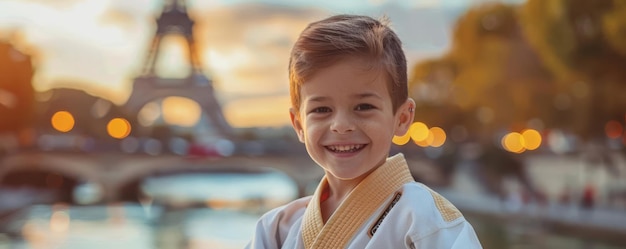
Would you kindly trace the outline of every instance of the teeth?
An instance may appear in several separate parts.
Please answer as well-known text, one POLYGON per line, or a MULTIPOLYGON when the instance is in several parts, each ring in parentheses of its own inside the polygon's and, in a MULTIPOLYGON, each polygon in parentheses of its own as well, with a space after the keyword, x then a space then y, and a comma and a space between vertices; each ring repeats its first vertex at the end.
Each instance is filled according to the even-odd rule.
POLYGON ((328 149, 334 152, 354 152, 362 148, 364 146, 362 145, 338 145, 334 146, 327 146, 328 149))

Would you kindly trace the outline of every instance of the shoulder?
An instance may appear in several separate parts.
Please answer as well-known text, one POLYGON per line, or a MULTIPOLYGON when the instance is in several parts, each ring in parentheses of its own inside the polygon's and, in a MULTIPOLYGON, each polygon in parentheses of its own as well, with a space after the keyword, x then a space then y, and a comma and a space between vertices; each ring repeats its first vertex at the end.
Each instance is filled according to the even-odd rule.
POLYGON ((466 222, 461 212, 450 202, 444 197, 424 184, 416 182, 412 182, 404 185, 402 191, 402 197, 399 202, 401 207, 402 206, 407 209, 406 211, 410 213, 413 218, 412 222, 419 225, 423 230, 424 226, 429 227, 435 230, 458 225, 466 222))
POLYGON ((288 203, 282 206, 277 207, 263 214, 257 222, 254 234, 250 243, 246 248, 281 248, 291 231, 299 227, 299 222, 311 197, 304 197, 288 203))
POLYGON ((267 212, 260 217, 260 222, 268 226, 278 228, 278 226, 287 225, 292 224, 303 215, 305 209, 309 202, 312 197, 311 196, 307 196, 295 200, 290 202, 286 204, 275 208, 267 212))
POLYGON ((401 201, 411 218, 409 227, 407 234, 415 248, 482 248, 474 229, 455 206, 445 198, 435 191, 420 183, 414 182, 403 185, 401 201))
POLYGON ((262 215, 258 221, 255 230, 253 238, 251 242, 252 248, 280 248, 287 238, 293 229, 298 229, 301 220, 307 205, 311 197, 309 196, 295 200, 284 205, 275 208, 262 215))

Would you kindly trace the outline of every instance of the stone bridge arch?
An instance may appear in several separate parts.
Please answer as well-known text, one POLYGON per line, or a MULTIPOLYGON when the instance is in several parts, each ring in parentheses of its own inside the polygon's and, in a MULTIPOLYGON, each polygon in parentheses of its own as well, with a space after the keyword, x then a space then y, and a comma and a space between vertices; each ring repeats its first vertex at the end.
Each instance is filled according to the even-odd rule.
POLYGON ((17 154, 19 155, 9 156, 0 161, 0 185, 7 186, 28 186, 31 188, 54 191, 56 194, 55 200, 60 201, 75 202, 74 189, 82 183, 93 183, 105 187, 106 183, 100 178, 101 170, 98 166, 94 165, 94 160, 86 159, 86 160, 39 154, 35 155, 29 154, 17 154), (52 182, 57 181, 58 186, 52 182), (26 177, 22 179, 15 179, 17 178, 26 177))
MULTIPOLYGON (((259 173, 270 170, 275 170, 284 174, 296 184, 298 198, 304 196, 308 181, 303 181, 294 171, 284 170, 285 166, 281 167, 274 165, 271 159, 264 158, 260 160, 257 158, 221 158, 202 160, 196 160, 182 159, 179 157, 168 157, 164 158, 150 158, 135 162, 129 161, 127 166, 120 166, 116 172, 116 177, 108 179, 111 187, 110 191, 117 194, 114 199, 124 199, 134 195, 126 195, 124 191, 138 191, 139 187, 140 181, 150 176, 174 174, 186 172, 221 172, 233 170, 232 172, 255 172, 259 173)), ((285 164, 286 160, 279 160, 281 164, 285 164)))
POLYGON ((277 170, 285 174, 295 182, 299 196, 305 196, 307 185, 313 180, 317 180, 320 172, 316 167, 304 165, 303 161, 309 164, 307 160, 279 157, 238 157, 195 159, 186 158, 178 156, 158 156, 112 155, 59 154, 42 152, 43 153, 27 153, 10 155, 0 161, 0 183, 4 182, 5 176, 17 170, 38 170, 44 172, 53 172, 81 182, 87 182, 97 184, 101 187, 104 195, 101 202, 138 201, 137 197, 140 181, 151 175, 159 175, 184 172, 212 172, 231 169, 238 170, 248 169, 253 171, 258 168, 269 168, 277 170))
POLYGON ((6 176, 13 171, 22 170, 37 170, 53 172, 84 181, 100 182, 100 176, 101 170, 96 167, 90 166, 96 163, 95 161, 87 158, 83 159, 78 159, 74 157, 70 158, 66 158, 58 156, 54 156, 43 154, 19 154, 14 156, 10 156, 1 161, 0 174, 0 182, 4 182, 6 176))

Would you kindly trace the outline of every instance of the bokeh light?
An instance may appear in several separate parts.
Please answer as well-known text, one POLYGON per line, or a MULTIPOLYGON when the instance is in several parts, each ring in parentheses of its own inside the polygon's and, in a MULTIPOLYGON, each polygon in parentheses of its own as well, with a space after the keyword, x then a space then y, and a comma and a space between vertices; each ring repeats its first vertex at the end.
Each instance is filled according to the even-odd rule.
POLYGON ((400 136, 394 136, 392 140, 393 143, 397 145, 404 145, 410 141, 411 137, 411 135, 410 130, 407 130, 407 131, 404 135, 400 136))
POLYGON ((427 130, 427 135, 425 139, 417 141, 415 139, 414 142, 415 144, 421 147, 426 147, 430 146, 433 142, 434 138, 433 133, 429 130, 427 130))
POLYGON ((434 147, 438 147, 442 146, 445 142, 447 138, 447 136, 445 132, 442 128, 438 127, 431 127, 429 131, 433 138, 432 142, 430 142, 430 146, 434 147))
POLYGON ((154 125, 157 120, 161 117, 161 106, 156 102, 151 102, 147 104, 139 111, 137 118, 139 124, 145 127, 148 127, 154 125))
POLYGON ((107 131, 110 136, 117 139, 121 139, 125 138, 130 134, 131 130, 131 126, 129 122, 125 119, 121 118, 115 118, 111 120, 110 120, 108 124, 107 125, 107 131))
POLYGON ((447 139, 447 134, 443 129, 439 127, 435 127, 429 128, 425 123, 421 122, 414 122, 410 127, 406 134, 402 136, 394 136, 392 140, 393 143, 399 145, 403 145, 407 143, 411 140, 417 145, 421 147, 440 147, 444 144, 447 139))
POLYGON ((523 142, 522 140, 524 147, 528 150, 534 150, 540 147, 542 140, 541 134, 536 130, 532 129, 527 129, 522 132, 522 136, 523 142))
POLYGON ((515 153, 521 153, 525 151, 524 143, 522 134, 515 132, 511 132, 504 136, 501 141, 502 145, 507 151, 515 153))
POLYGON ((54 232, 67 232, 70 226, 70 218, 69 214, 65 211, 54 211, 50 218, 50 230, 54 232))
POLYGON ((409 133, 410 131, 410 136, 413 140, 415 143, 423 141, 428 138, 429 134, 429 130, 426 124, 425 124, 421 122, 415 122, 410 126, 409 133))
POLYGON ((511 132, 505 135, 501 140, 501 144, 504 149, 510 152, 517 153, 522 153, 528 150, 535 150, 540 147, 543 141, 542 136, 540 132, 534 129, 525 129, 521 133, 515 132, 511 132))
POLYGON ((52 115, 51 121, 52 127, 56 130, 62 132, 68 132, 72 130, 75 124, 75 122, 74 118, 72 114, 66 111, 59 111, 52 115))
POLYGON ((605 126, 605 132, 607 136, 608 137, 614 139, 621 137, 621 136, 623 132, 623 125, 619 122, 614 120, 610 120, 612 121, 607 122, 605 126))

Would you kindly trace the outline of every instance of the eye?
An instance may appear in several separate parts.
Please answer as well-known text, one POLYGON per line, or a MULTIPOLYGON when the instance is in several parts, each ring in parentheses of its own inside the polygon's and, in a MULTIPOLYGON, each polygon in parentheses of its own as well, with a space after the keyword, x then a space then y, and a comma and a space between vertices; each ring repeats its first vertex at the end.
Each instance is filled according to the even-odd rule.
POLYGON ((327 107, 317 107, 310 111, 310 113, 324 113, 331 112, 331 109, 327 107))
POLYGON ((358 111, 363 111, 368 110, 375 109, 375 106, 374 106, 370 104, 360 104, 354 109, 358 111))

